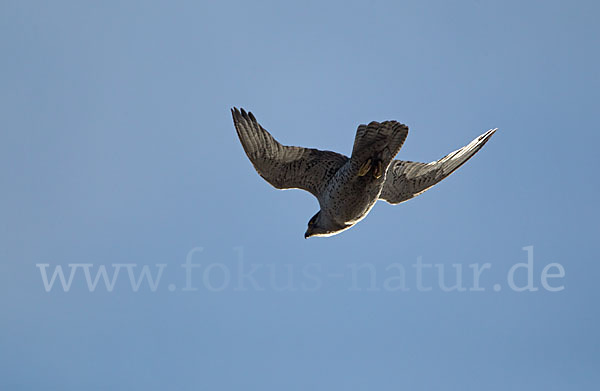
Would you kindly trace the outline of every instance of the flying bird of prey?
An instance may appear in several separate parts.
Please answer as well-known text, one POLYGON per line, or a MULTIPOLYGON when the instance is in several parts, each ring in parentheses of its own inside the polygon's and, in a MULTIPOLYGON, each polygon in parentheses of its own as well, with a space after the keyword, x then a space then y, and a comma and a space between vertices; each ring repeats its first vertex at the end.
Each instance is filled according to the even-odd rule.
POLYGON ((335 152, 292 146, 284 146, 272 137, 257 121, 253 114, 242 109, 232 108, 233 121, 239 138, 246 153, 259 175, 277 189, 287 189, 296 188, 308 191, 318 199, 321 209, 310 220, 304 237, 335 235, 351 227, 364 218, 379 199, 392 204, 398 204, 421 194, 452 173, 482 148, 497 129, 489 130, 465 146, 436 161, 429 163, 393 160, 407 137, 409 127, 396 121, 372 122, 367 125, 361 124, 357 130, 352 152, 350 157, 335 152))

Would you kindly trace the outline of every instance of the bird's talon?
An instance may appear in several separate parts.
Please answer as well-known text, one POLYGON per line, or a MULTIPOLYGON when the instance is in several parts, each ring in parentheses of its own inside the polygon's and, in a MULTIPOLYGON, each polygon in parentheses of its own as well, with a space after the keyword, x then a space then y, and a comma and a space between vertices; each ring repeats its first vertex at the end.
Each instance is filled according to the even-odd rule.
POLYGON ((360 177, 364 176, 368 173, 371 168, 372 159, 369 159, 360 167, 358 175, 360 177))
POLYGON ((381 177, 383 173, 383 169, 382 162, 380 161, 378 161, 376 165, 374 170, 373 175, 375 179, 379 179, 381 177))

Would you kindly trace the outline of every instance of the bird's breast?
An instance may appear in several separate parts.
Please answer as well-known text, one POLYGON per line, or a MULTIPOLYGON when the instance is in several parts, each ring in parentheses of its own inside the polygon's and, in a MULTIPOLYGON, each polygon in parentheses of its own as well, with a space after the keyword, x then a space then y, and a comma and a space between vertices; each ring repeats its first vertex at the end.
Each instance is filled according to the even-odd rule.
POLYGON ((371 177, 350 177, 341 170, 331 181, 328 186, 322 201, 321 209, 328 213, 335 221, 341 224, 354 224, 363 219, 370 211, 376 202, 381 192, 383 186, 384 178, 374 179, 371 177))

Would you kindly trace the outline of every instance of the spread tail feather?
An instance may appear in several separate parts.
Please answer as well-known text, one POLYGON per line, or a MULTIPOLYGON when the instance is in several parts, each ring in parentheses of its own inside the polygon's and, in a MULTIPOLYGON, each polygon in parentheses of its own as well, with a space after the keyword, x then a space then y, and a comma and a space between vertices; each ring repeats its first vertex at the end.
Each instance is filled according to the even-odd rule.
POLYGON ((377 158, 389 162, 398 153, 408 134, 408 127, 396 121, 385 121, 381 123, 374 121, 366 125, 360 125, 357 130, 351 158, 356 161, 364 161, 370 158, 377 158))

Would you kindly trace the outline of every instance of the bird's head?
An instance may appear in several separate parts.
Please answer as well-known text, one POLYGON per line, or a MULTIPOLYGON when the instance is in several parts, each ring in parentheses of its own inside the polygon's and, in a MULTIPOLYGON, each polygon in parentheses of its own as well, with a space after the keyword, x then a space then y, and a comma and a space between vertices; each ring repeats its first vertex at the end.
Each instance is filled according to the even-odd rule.
POLYGON ((326 237, 334 235, 350 227, 350 225, 339 226, 331 221, 324 215, 319 210, 309 221, 307 230, 304 235, 305 239, 314 236, 322 237, 326 237))
POLYGON ((305 239, 309 238, 309 237, 325 233, 325 231, 321 225, 321 215, 322 217, 321 211, 318 211, 309 221, 307 230, 304 235, 305 239))

